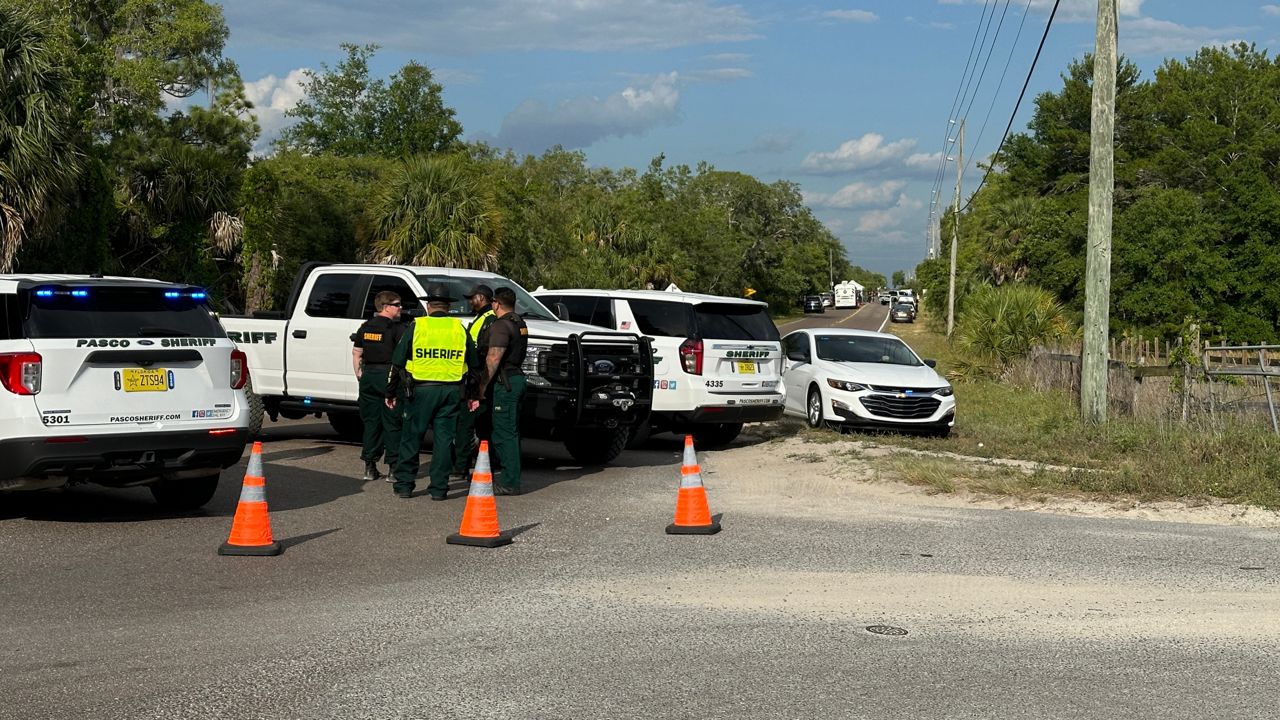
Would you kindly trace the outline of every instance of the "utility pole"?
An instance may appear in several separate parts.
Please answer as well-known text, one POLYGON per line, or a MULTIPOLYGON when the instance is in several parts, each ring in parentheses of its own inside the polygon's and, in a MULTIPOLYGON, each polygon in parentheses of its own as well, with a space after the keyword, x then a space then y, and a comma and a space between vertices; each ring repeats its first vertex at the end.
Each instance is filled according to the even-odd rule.
POLYGON ((1107 392, 1111 245, 1114 180, 1114 117, 1117 67, 1117 31, 1116 0, 1099 0, 1098 6, 1092 92, 1090 172, 1081 389, 1081 412, 1086 421, 1103 423, 1107 420, 1108 398, 1107 392))
POLYGON ((964 165, 963 147, 964 135, 964 122, 963 118, 959 124, 958 136, 957 171, 953 220, 953 235, 950 250, 950 265, 948 289, 948 305, 946 333, 949 338, 952 334, 954 329, 955 290, 957 263, 957 251, 959 235, 961 187, 964 165))

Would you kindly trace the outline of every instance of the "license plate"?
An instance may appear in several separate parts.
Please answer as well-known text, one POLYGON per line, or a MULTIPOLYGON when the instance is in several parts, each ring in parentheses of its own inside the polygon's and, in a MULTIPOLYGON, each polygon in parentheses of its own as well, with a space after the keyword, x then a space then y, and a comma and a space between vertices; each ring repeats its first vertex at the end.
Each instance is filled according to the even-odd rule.
POLYGON ((738 374, 756 374, 756 363, 752 362, 737 362, 736 365, 738 374))
POLYGON ((127 368, 122 370, 123 388, 124 392, 164 392, 170 389, 168 370, 162 369, 149 369, 127 368))

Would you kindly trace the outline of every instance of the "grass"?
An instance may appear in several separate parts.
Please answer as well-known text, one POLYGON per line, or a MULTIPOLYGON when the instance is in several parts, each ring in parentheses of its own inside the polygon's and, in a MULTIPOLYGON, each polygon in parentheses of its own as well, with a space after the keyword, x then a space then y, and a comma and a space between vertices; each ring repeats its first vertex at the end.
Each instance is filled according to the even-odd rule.
MULTIPOLYGON (((1105 497, 1130 497, 1144 500, 1181 499, 1196 502, 1211 498, 1280 509, 1280 439, 1263 425, 1223 427, 1214 430, 1165 422, 1115 418, 1100 427, 1081 421, 1074 398, 1060 392, 1039 392, 994 381, 956 383, 957 424, 950 438, 942 439, 885 433, 873 436, 879 445, 948 452, 983 458, 1005 458, 1080 469, 1076 471, 1043 469, 1026 472, 1016 468, 974 467, 974 462, 911 457, 896 458, 884 468, 910 482, 934 488, 938 492, 952 492, 958 485, 992 494, 1027 496, 1077 494, 1105 497)), ((922 323, 888 326, 891 331, 904 338, 922 357, 937 358, 940 373, 954 366, 955 357, 944 336, 922 323)))

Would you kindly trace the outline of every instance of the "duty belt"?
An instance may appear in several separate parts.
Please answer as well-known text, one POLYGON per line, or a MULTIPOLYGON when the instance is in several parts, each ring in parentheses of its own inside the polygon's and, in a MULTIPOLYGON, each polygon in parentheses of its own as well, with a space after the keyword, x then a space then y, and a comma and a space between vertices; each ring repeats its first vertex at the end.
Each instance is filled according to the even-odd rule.
POLYGON ((462 380, 451 381, 419 380, 415 379, 412 382, 414 387, 431 386, 452 386, 461 385, 462 380))

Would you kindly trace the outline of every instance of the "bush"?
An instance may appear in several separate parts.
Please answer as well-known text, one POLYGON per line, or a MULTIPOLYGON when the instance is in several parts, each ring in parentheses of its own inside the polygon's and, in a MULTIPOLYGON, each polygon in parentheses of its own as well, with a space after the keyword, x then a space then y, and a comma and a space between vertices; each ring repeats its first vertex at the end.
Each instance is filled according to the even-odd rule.
POLYGON ((1001 373, 1014 361, 1025 356, 1034 346, 1072 335, 1074 330, 1063 309, 1046 290, 1023 284, 1006 284, 997 287, 987 286, 974 291, 965 298, 956 327, 955 344, 962 356, 957 362, 956 374, 962 378, 1001 373))

